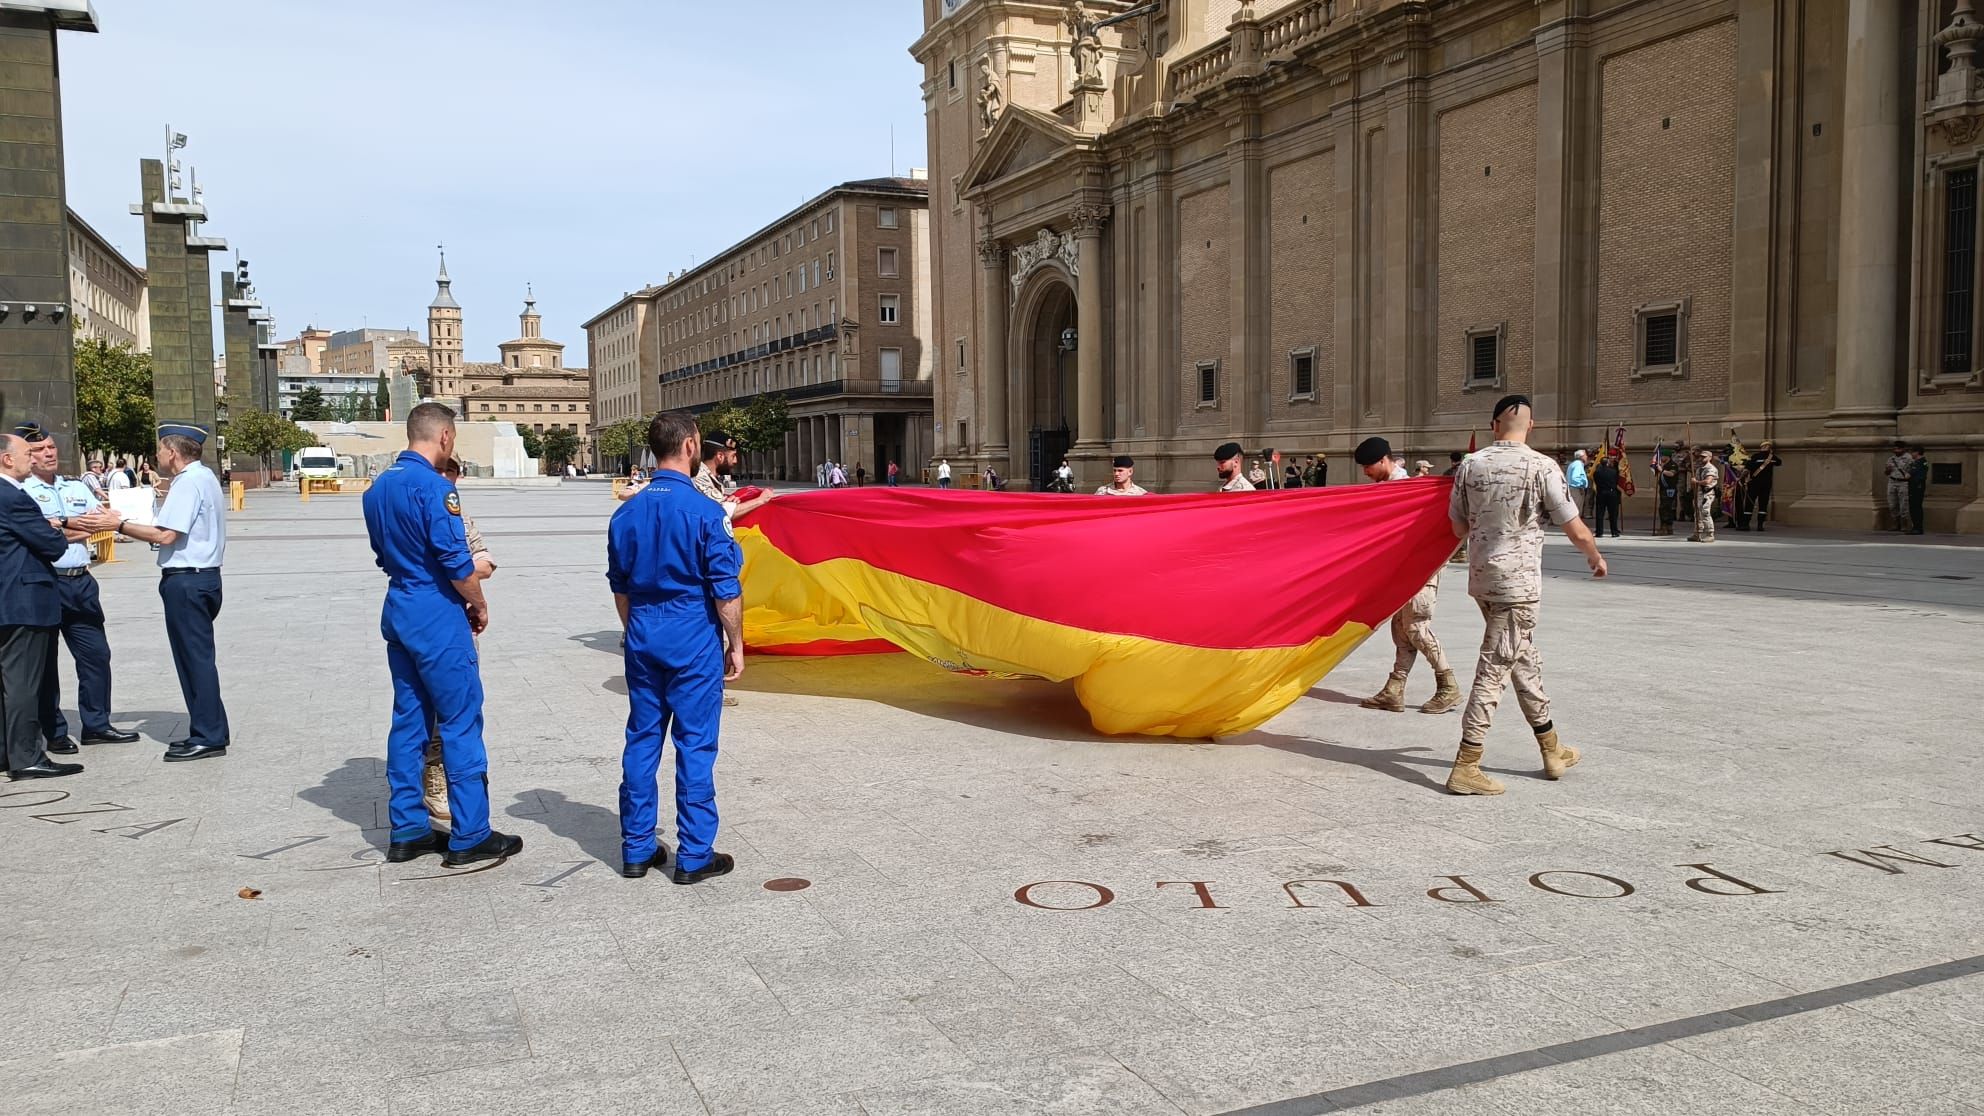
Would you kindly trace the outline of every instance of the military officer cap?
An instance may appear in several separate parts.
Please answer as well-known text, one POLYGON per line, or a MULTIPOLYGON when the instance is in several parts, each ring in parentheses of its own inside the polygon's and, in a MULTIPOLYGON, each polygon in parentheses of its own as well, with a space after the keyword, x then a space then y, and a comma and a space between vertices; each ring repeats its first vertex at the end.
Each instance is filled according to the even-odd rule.
POLYGON ((14 434, 30 444, 36 444, 50 439, 52 435, 41 422, 34 420, 26 420, 13 427, 14 434))
POLYGON ((1112 462, 1112 468, 1134 468, 1134 461, 1132 457, 1127 455, 1116 455, 1112 462))
POLYGON ((1392 455, 1392 450, 1387 440, 1380 436, 1372 436, 1359 443, 1354 452, 1354 462, 1361 467, 1366 467, 1392 455))
POLYGON ((209 432, 200 425, 189 423, 162 423, 157 428, 157 436, 161 438, 172 436, 184 437, 203 447, 209 432))
POLYGON ((1218 447, 1213 455, 1216 462, 1224 462, 1234 458, 1244 456, 1244 450, 1238 442, 1228 442, 1218 447))

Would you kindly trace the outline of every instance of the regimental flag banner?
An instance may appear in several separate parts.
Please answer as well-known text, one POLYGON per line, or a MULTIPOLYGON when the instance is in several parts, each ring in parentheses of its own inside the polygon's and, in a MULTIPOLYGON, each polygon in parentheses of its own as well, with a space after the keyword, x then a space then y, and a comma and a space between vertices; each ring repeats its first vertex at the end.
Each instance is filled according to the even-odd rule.
POLYGON ((958 673, 1070 681, 1099 732, 1206 738, 1239 734, 1259 726, 1302 696, 1415 594, 1457 546, 1447 515, 1450 479, 1425 478, 1384 484, 1237 494, 1153 496, 1129 500, 1045 494, 993 494, 876 488, 785 494, 737 522, 734 531, 744 551, 744 628, 747 647, 756 652, 808 655, 904 651, 958 673))

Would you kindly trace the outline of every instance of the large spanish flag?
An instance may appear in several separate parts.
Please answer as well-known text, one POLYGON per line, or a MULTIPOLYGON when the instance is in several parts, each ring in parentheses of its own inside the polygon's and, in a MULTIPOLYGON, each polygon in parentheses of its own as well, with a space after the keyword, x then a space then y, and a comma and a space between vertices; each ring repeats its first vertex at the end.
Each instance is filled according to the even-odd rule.
POLYGON ((1237 734, 1259 726, 1301 696, 1412 597, 1457 545, 1447 520, 1449 480, 1430 478, 1373 485, 1239 494, 1109 497, 865 488, 786 494, 736 523, 744 554, 744 637, 753 651, 805 655, 904 651, 956 672, 1071 681, 1098 731, 1204 738, 1237 734))

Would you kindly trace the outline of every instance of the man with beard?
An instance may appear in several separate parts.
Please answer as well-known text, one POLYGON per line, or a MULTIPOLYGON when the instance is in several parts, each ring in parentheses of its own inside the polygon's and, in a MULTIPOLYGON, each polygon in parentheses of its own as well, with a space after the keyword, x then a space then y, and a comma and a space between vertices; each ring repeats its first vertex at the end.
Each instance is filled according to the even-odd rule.
POLYGON ((1228 442, 1217 448, 1214 454, 1221 492, 1249 492, 1255 490, 1255 485, 1249 481, 1244 472, 1246 461, 1243 449, 1237 442, 1228 442))
POLYGON ((769 488, 762 489, 759 495, 747 501, 738 501, 733 494, 726 491, 725 479, 730 476, 738 460, 736 442, 722 432, 711 432, 702 442, 702 465, 691 483, 702 493, 719 503, 724 509, 727 518, 732 520, 757 509, 774 498, 775 492, 769 488))

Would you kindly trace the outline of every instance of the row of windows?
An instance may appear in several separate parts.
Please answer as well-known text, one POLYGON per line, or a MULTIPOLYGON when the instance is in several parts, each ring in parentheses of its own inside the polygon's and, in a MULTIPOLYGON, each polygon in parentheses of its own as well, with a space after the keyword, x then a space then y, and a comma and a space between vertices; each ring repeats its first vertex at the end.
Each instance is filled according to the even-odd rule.
MULTIPOLYGON (((1685 375, 1686 302, 1643 307, 1636 313, 1635 378, 1659 375, 1685 375)), ((1505 324, 1466 331, 1464 384, 1467 389, 1502 388, 1505 374, 1505 324)), ((1316 396, 1317 347, 1310 346, 1289 351, 1290 400, 1315 400, 1316 396)), ((1220 360, 1204 360, 1196 363, 1198 404, 1205 406, 1218 403, 1220 360)), ((964 369, 964 341, 957 342, 960 372, 964 369)))
MULTIPOLYGON (((514 408, 515 413, 540 412, 557 412, 561 409, 558 404, 547 404, 540 403, 529 405, 518 403, 514 408)), ((494 405, 495 411, 507 413, 513 411, 508 403, 498 403, 494 405)), ((490 411, 492 405, 487 402, 481 402, 476 406, 479 411, 490 411)), ((580 405, 576 404, 565 405, 565 411, 575 413, 580 411, 580 405)))
POLYGON ((747 269, 763 266, 810 242, 816 242, 824 235, 831 235, 835 230, 835 211, 831 209, 809 223, 798 226, 790 233, 784 234, 739 257, 718 276, 703 279, 693 286, 670 297, 661 308, 665 311, 679 310, 698 299, 706 297, 716 288, 739 281, 747 269))

